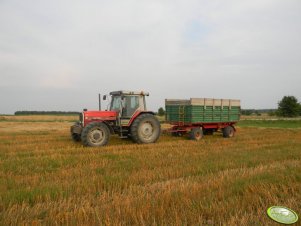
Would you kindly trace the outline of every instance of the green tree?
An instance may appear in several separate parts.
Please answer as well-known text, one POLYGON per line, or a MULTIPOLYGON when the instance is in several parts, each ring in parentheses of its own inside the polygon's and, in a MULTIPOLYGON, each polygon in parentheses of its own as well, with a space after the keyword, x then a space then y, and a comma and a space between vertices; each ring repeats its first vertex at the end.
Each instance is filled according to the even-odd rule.
POLYGON ((158 110, 158 115, 160 116, 164 116, 165 115, 165 111, 161 106, 158 110))
POLYGON ((288 117, 295 117, 299 115, 300 113, 300 109, 301 107, 299 103, 298 102, 297 98, 293 96, 284 96, 280 102, 278 102, 278 108, 277 113, 279 116, 288 117))

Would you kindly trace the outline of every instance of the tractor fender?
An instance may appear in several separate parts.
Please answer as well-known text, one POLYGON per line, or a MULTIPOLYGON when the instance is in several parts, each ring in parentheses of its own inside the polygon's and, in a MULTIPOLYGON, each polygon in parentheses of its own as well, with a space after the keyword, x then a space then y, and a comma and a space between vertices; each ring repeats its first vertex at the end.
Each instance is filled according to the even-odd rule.
MULTIPOLYGON (((104 123, 107 127, 110 133, 110 134, 114 134, 115 133, 113 128, 108 121, 102 120, 96 120, 98 121, 94 120, 96 121, 92 121, 84 126, 84 128, 90 124, 90 123, 99 122, 104 123)), ((72 130, 72 127, 71 128, 72 130)))
POLYGON ((128 126, 131 126, 135 119, 139 116, 143 114, 150 114, 155 115, 155 113, 151 111, 138 111, 135 113, 134 114, 131 118, 128 124, 128 126))

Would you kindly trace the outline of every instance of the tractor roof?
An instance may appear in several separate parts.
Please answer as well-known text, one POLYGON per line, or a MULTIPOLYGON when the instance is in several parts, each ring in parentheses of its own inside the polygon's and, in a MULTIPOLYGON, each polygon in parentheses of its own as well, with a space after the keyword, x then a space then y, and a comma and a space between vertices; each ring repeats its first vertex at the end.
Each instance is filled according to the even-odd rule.
POLYGON ((110 92, 110 95, 138 95, 149 96, 149 93, 148 92, 140 91, 126 91, 122 90, 120 91, 116 91, 110 92))

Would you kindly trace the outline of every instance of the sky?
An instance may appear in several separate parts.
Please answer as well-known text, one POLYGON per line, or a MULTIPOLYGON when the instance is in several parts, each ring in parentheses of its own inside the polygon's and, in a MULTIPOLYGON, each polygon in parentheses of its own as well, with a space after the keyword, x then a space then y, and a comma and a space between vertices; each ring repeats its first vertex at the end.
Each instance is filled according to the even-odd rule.
MULTIPOLYGON (((11 114, 19 110, 80 111, 84 108, 91 109, 98 109, 98 93, 107 94, 111 91, 120 90, 148 91, 150 95, 147 100, 149 110, 155 111, 164 106, 164 99, 188 99, 192 97, 211 98, 240 99, 242 108, 254 108, 258 109, 275 108, 283 96, 291 95, 301 100, 301 0, 295 0, 184 0, 88 0, 84 1, 72 0, 0 0, 0 114, 11 114)), ((108 103, 103 103, 104 108, 108 103)))

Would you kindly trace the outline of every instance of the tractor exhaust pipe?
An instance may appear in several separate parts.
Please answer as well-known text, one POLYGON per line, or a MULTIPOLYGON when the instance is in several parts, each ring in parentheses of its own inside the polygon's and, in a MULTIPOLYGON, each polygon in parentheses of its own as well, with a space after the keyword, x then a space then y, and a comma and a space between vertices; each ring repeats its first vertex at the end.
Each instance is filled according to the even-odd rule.
POLYGON ((101 94, 98 94, 98 96, 99 102, 98 100, 99 104, 99 111, 101 111, 101 94))

